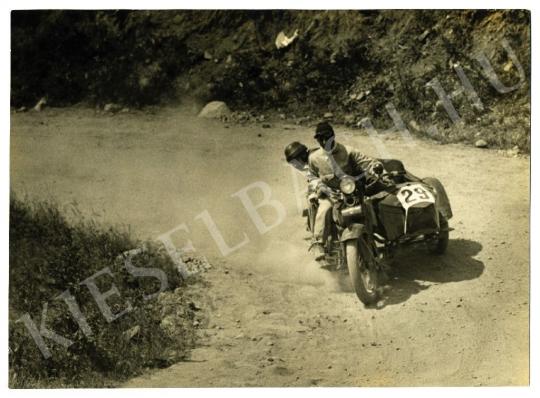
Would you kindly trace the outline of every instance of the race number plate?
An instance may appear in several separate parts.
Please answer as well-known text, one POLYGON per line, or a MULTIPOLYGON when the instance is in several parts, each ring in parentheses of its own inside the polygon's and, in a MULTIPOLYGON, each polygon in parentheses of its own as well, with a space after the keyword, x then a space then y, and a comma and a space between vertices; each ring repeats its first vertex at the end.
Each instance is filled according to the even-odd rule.
POLYGON ((426 188, 420 184, 415 183, 400 188, 397 194, 399 200, 405 210, 414 205, 421 203, 435 203, 435 198, 431 192, 426 188))

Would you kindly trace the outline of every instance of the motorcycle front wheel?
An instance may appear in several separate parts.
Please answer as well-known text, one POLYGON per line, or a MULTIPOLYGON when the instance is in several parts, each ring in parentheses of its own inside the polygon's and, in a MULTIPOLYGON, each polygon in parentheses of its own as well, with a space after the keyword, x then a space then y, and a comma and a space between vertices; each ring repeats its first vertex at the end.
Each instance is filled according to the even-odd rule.
POLYGON ((373 266, 368 266, 374 264, 374 257, 366 242, 361 237, 357 240, 353 240, 346 242, 346 250, 347 264, 351 281, 357 296, 364 305, 374 304, 378 299, 378 276, 376 271, 373 266))

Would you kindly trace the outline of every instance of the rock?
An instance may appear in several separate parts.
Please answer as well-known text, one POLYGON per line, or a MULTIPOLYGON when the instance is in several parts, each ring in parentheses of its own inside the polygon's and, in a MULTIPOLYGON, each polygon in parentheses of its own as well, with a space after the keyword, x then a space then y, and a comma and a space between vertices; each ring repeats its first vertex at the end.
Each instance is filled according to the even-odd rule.
POLYGON ((35 110, 33 111, 41 112, 41 111, 47 104, 47 102, 46 97, 42 97, 36 104, 33 109, 35 110))
POLYGON ((291 43, 295 41, 298 36, 300 30, 296 29, 291 37, 287 37, 283 31, 280 31, 277 36, 275 40, 275 45, 277 49, 285 48, 289 46, 291 43))
POLYGON ((353 125, 355 121, 356 117, 354 114, 346 114, 344 117, 344 123, 347 125, 353 125))
POLYGON ((324 119, 332 119, 334 116, 332 112, 326 112, 323 116, 324 119))
POLYGON ((133 327, 124 332, 123 334, 126 341, 129 341, 139 334, 141 329, 139 325, 137 325, 133 327))
POLYGON ((225 102, 219 101, 212 101, 205 105, 198 115, 198 117, 213 119, 219 118, 230 115, 231 111, 230 111, 225 102))
POLYGON ((208 60, 212 60, 213 58, 212 54, 208 51, 205 51, 203 57, 204 55, 204 59, 208 60))
POLYGON ((285 120, 286 119, 286 115, 283 113, 281 113, 280 112, 279 117, 281 120, 285 120))
POLYGON ((104 106, 104 110, 105 112, 116 113, 122 110, 122 108, 120 105, 112 103, 109 103, 104 106))
POLYGON ((516 157, 520 152, 520 148, 518 146, 514 146, 512 149, 508 149, 506 152, 508 156, 512 156, 516 157))
POLYGON ((21 107, 15 110, 16 114, 17 113, 27 112, 29 110, 24 106, 21 107))
POLYGON ((176 329, 176 324, 175 319, 173 315, 168 315, 161 320, 160 324, 160 328, 169 335, 174 335, 174 333, 176 329))
POLYGON ((120 113, 129 113, 130 111, 130 109, 126 107, 126 108, 121 109, 120 113))
POLYGON ((416 132, 420 132, 420 127, 416 121, 415 120, 411 120, 409 123, 410 128, 414 131, 416 132))
POLYGON ((480 139, 475 142, 475 147, 480 148, 487 148, 488 146, 487 142, 485 140, 481 139, 480 139))
POLYGON ((424 31, 418 38, 419 41, 422 42, 425 40, 430 33, 430 30, 428 29, 424 31))
POLYGON ((295 121, 296 125, 302 125, 302 124, 307 122, 311 119, 310 118, 309 116, 305 117, 301 117, 299 118, 295 121))

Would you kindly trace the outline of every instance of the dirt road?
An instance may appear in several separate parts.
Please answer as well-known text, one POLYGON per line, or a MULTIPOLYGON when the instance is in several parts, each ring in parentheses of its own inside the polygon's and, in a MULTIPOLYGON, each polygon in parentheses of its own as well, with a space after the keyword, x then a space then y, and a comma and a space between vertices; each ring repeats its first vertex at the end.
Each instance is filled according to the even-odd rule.
MULTIPOLYGON (((172 238, 179 248, 190 238, 196 249, 211 260, 214 268, 206 274, 211 288, 193 291, 208 308, 208 324, 202 325, 200 346, 193 351, 191 360, 135 378, 125 385, 131 387, 232 386, 403 386, 518 385, 528 384, 529 198, 529 158, 509 158, 492 151, 416 140, 413 148, 407 147, 398 135, 384 138, 387 154, 401 159, 416 176, 438 176, 447 188, 454 211, 450 244, 446 256, 432 258, 421 249, 409 250, 398 255, 386 297, 377 309, 364 309, 352 292, 346 278, 318 269, 307 252, 303 222, 298 213, 291 170, 284 166, 282 148, 293 139, 313 144, 311 129, 282 124, 265 129, 255 126, 225 126, 218 122, 197 120, 191 113, 166 108, 157 114, 94 115, 92 109, 61 110, 50 109, 42 113, 13 114, 11 137, 11 190, 37 198, 53 198, 70 208, 74 201, 80 210, 102 222, 127 225, 142 238, 154 238, 183 224, 190 232, 177 230, 172 238), (285 207, 286 218, 265 234, 259 232, 235 193, 256 182, 269 185, 272 197, 285 207), (223 257, 203 220, 213 220, 228 247, 241 246, 223 257)), ((377 149, 367 136, 337 128, 338 139, 376 157, 377 149)), ((268 206, 260 211, 267 226, 278 220, 274 210, 268 206)), ((254 204, 263 199, 261 191, 254 187, 250 192, 254 204)))

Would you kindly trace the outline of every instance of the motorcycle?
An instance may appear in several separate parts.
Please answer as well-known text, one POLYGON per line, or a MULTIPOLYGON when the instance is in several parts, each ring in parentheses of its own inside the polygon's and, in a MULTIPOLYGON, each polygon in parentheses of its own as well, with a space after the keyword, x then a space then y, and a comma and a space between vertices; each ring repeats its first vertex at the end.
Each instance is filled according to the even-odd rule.
POLYGON ((440 181, 435 178, 429 178, 409 180, 403 178, 405 171, 391 171, 376 175, 372 181, 345 176, 340 179, 339 190, 335 190, 329 198, 333 204, 332 210, 328 215, 328 231, 323 238, 326 263, 337 270, 347 269, 356 294, 362 303, 366 305, 376 302, 380 296, 379 276, 387 269, 387 263, 401 246, 424 243, 430 253, 441 255, 445 252, 448 244, 450 230, 448 221, 452 216, 452 210, 445 190, 440 181))

